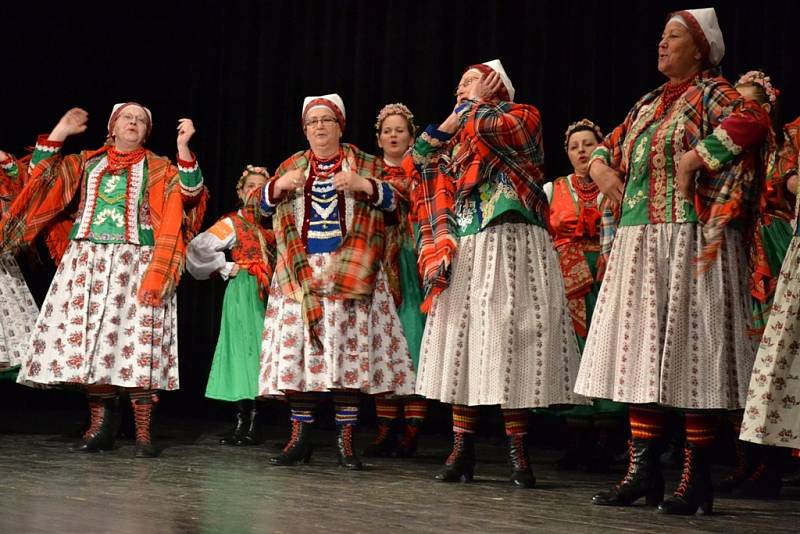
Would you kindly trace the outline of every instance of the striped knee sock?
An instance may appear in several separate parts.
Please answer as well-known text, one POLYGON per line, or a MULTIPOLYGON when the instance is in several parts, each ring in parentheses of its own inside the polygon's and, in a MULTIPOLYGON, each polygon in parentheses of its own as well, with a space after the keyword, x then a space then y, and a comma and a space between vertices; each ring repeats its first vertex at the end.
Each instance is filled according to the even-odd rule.
POLYGON ((791 456, 794 458, 799 458, 800 460, 800 449, 792 449, 791 452, 791 456))
POLYGON ((427 413, 427 402, 425 398, 413 397, 406 399, 404 406, 404 416, 407 421, 413 421, 420 424, 425 418, 427 413))
POLYGON ((394 398, 388 398, 379 396, 375 398, 376 414, 379 419, 383 422, 393 421, 399 417, 401 403, 400 399, 394 398))
POLYGON ((335 409, 335 422, 337 426, 346 425, 356 426, 359 407, 359 395, 357 391, 345 391, 343 392, 334 392, 333 398, 335 409))
POLYGON ((118 396, 118 391, 117 387, 110 385, 91 385, 86 387, 86 396, 91 397, 102 399, 106 399, 113 398, 118 396))
POLYGON ((685 421, 686 439, 689 444, 693 444, 694 446, 703 448, 710 447, 713 443, 719 422, 719 418, 716 413, 700 412, 685 413, 685 421))
POLYGON ((654 439, 662 437, 664 433, 666 422, 666 412, 657 408, 649 408, 631 405, 629 409, 629 416, 632 438, 637 439, 654 439))
POLYGON ((477 409, 474 407, 454 404, 452 407, 453 431, 457 433, 467 433, 471 434, 475 433, 477 422, 477 409))
POLYGON ((309 424, 314 422, 314 410, 316 406, 316 396, 311 393, 295 393, 287 396, 291 411, 290 420, 309 424))
POLYGON ((507 436, 527 434, 528 420, 528 409, 503 409, 502 412, 504 420, 505 431, 507 436))

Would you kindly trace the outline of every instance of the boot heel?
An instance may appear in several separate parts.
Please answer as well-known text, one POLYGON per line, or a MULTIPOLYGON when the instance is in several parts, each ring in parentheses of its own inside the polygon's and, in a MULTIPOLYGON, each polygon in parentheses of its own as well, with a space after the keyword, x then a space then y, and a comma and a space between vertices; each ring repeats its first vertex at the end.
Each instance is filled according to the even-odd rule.
POLYGON ((313 449, 312 447, 308 447, 308 448, 301 460, 303 464, 308 464, 310 463, 310 459, 312 455, 313 449))
POLYGON ((650 492, 645 496, 645 502, 646 506, 651 507, 657 507, 663 502, 664 498, 664 491, 663 486, 661 489, 657 489, 650 492))
POLYGON ((474 477, 474 466, 470 466, 464 468, 461 474, 460 479, 461 482, 466 483, 472 482, 474 477))
POLYGON ((713 497, 711 497, 705 502, 700 504, 699 507, 701 511, 702 511, 704 515, 711 515, 713 512, 713 497))

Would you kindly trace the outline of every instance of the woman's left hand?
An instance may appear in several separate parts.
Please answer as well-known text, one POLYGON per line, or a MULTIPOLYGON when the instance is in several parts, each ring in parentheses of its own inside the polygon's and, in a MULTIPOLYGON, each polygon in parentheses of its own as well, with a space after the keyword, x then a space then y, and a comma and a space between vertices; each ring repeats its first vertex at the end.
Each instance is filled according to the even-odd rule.
POLYGON ((703 164, 702 160, 695 150, 691 150, 682 155, 678 163, 675 180, 675 186, 680 191, 684 198, 688 200, 692 198, 695 185, 694 175, 696 171, 702 168, 703 164))
POLYGON ((178 153, 180 158, 186 160, 191 160, 192 158, 191 153, 188 147, 189 141, 195 133, 195 128, 191 119, 187 118, 183 118, 179 120, 177 128, 178 133, 177 142, 178 153))
POLYGON ((469 88, 467 95, 467 99, 473 99, 488 100, 497 93, 502 86, 502 80, 500 76, 497 72, 493 71, 487 75, 483 76, 478 80, 472 83, 469 88))
POLYGON ((368 195, 372 193, 372 187, 369 181, 365 178, 352 171, 340 171, 333 176, 333 185, 337 191, 354 192, 362 192, 368 195))

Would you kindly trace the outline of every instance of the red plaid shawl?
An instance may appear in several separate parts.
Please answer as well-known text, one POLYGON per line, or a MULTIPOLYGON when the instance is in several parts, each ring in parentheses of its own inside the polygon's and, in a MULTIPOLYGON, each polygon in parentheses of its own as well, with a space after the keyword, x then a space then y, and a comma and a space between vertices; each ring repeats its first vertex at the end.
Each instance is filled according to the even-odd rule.
MULTIPOLYGON (((79 199, 81 186, 85 183, 87 162, 104 154, 108 147, 82 152, 78 155, 54 156, 41 161, 31 172, 30 180, 19 195, 0 224, 0 249, 14 251, 31 242, 42 232, 46 232, 48 244, 55 260, 59 261, 68 243, 68 234, 73 222, 66 214, 71 204, 79 199)), ((194 197, 186 198, 181 194, 178 171, 167 159, 147 151, 146 158, 148 173, 147 191, 155 237, 154 252, 139 289, 138 298, 141 303, 159 307, 165 298, 174 292, 184 268, 185 245, 200 228, 208 196, 207 188, 194 197)))
POLYGON ((542 222, 547 220, 547 201, 541 186, 545 182, 541 167, 543 160, 540 114, 534 106, 507 102, 492 103, 482 101, 471 103, 462 113, 460 129, 447 143, 442 144, 431 158, 419 157, 415 149, 414 158, 425 162, 418 166, 419 181, 415 189, 416 206, 415 215, 419 223, 419 267, 425 297, 421 311, 429 311, 433 298, 449 286, 451 263, 457 247, 453 212, 457 199, 466 198, 482 183, 501 171, 508 176, 521 203, 528 209, 540 215, 542 222))
MULTIPOLYGON (((697 260, 698 272, 706 271, 715 259, 724 240, 724 229, 733 221, 741 221, 745 228, 743 235, 750 236, 757 212, 759 187, 763 174, 758 173, 759 159, 757 150, 745 150, 734 159, 717 170, 706 169, 701 174, 695 197, 695 206, 708 243, 697 260)), ((739 146, 746 149, 760 144, 769 124, 769 117, 756 103, 744 101, 739 94, 724 78, 714 75, 712 71, 703 71, 681 98, 683 104, 679 112, 672 115, 674 119, 683 119, 684 137, 675 141, 684 143, 687 149, 692 148, 709 135, 724 121, 727 135, 739 146)), ((602 145, 609 153, 608 165, 622 172, 625 181, 628 177, 627 164, 630 155, 626 152, 633 146, 630 137, 637 135, 632 130, 635 120, 643 106, 656 100, 664 90, 665 84, 640 99, 628 114, 624 122, 612 131, 602 145)), ((610 223, 610 218, 604 217, 603 225, 617 224, 618 219, 610 223)), ((613 229, 603 229, 605 235, 613 235, 613 229)))
MULTIPOLYGON (((334 254, 334 258, 329 269, 321 279, 314 280, 305 248, 295 220, 294 209, 295 192, 289 192, 277 206, 273 219, 277 251, 275 274, 283 294, 301 304, 304 321, 309 327, 313 343, 319 348, 317 326, 322 317, 321 296, 345 300, 357 300, 367 298, 373 294, 376 279, 385 252, 385 229, 383 212, 367 202, 364 195, 357 195, 351 224, 341 244, 334 254)), ((352 171, 362 176, 375 179, 383 177, 383 162, 373 156, 363 152, 353 145, 342 144, 344 155, 352 171)), ((293 169, 305 169, 308 165, 311 153, 307 150, 293 155, 278 167, 274 180, 293 169)), ((404 177, 387 179, 402 199, 407 192, 404 177)), ((262 195, 254 194, 249 197, 248 202, 258 201, 262 195)))

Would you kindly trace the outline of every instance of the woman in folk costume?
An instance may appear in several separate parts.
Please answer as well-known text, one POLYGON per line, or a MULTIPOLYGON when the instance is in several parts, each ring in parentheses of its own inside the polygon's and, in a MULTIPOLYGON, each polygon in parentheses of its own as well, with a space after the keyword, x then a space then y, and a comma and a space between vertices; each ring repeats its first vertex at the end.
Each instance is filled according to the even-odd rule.
POLYGON ((663 513, 692 515, 700 508, 710 513, 713 501, 709 452, 717 428, 719 411, 736 409, 744 405, 746 377, 754 359, 754 343, 748 335, 751 323, 745 229, 754 222, 760 183, 758 150, 769 128, 769 117, 759 105, 746 101, 715 71, 724 53, 723 39, 713 8, 675 12, 667 21, 658 48, 658 68, 670 81, 640 99, 625 119, 591 155, 590 174, 605 195, 621 206, 621 215, 586 344, 575 391, 583 395, 628 403, 632 438, 628 472, 620 483, 592 499, 598 505, 626 506, 644 496, 663 513), (664 481, 659 462, 659 447, 664 430, 667 406, 684 411, 687 441, 682 480, 673 496, 663 501, 664 481))
MULTIPOLYGON (((410 213, 405 203, 400 203, 397 211, 386 215, 387 248, 384 265, 412 360, 416 368, 419 358, 419 350, 426 317, 420 310, 422 299, 415 249, 413 213, 410 213)), ((412 457, 416 451, 418 431, 427 413, 427 401, 418 395, 408 397, 388 396, 376 396, 375 403, 379 424, 377 437, 363 452, 364 456, 385 456, 412 457)), ((403 163, 405 154, 413 144, 417 128, 411 111, 402 103, 387 104, 380 110, 375 124, 377 144, 382 151, 385 174, 396 180, 406 180, 413 206, 413 183, 410 177, 414 172, 413 165, 405 169, 403 163)))
POLYGON ((415 210, 420 227, 419 269, 423 279, 424 310, 428 312, 418 368, 417 394, 453 405, 454 448, 436 479, 445 482, 472 480, 475 461, 474 435, 478 405, 500 405, 505 422, 513 485, 532 488, 535 482, 525 448, 529 408, 580 402, 572 390, 579 362, 579 353, 566 301, 558 258, 547 230, 547 200, 543 191, 541 125, 539 112, 534 106, 514 103, 514 89, 499 60, 467 67, 456 90, 456 108, 440 126, 430 125, 414 144, 413 157, 419 172, 415 210))
POLYGON ((323 392, 332 392, 338 433, 337 444, 339 465, 356 471, 363 467, 351 443, 358 413, 359 391, 370 394, 392 393, 405 396, 414 392, 414 370, 382 262, 385 249, 384 214, 394 212, 405 199, 405 180, 384 175, 382 161, 340 141, 345 125, 345 107, 338 94, 305 98, 301 119, 310 148, 287 159, 259 194, 264 215, 272 216, 278 253, 266 313, 261 356, 260 395, 286 395, 291 409, 292 434, 282 453, 270 460, 275 465, 289 465, 308 460, 312 451, 309 434, 314 418, 314 407, 323 392))
MULTIPOLYGON (((21 358, 31 334, 38 314, 38 309, 13 254, 3 252, 0 256, 0 378, 16 378, 16 372, 19 367, 21 358)), ((7 212, 13 200, 27 182, 27 157, 19 161, 10 154, 0 150, 0 217, 7 212)))
POLYGON ((66 137, 86 131, 88 114, 77 107, 67 112, 48 136, 40 136, 33 154, 30 180, 4 218, 0 243, 4 250, 16 250, 43 232, 58 266, 21 365, 18 382, 28 385, 68 385, 85 387, 91 414, 91 425, 73 450, 88 452, 112 449, 116 430, 114 420, 119 389, 126 389, 131 400, 136 424, 136 457, 157 456, 150 434, 155 391, 178 389, 177 308, 175 290, 183 269, 186 242, 200 226, 207 196, 201 173, 188 144, 195 130, 191 120, 182 118, 177 127, 178 167, 142 147, 153 127, 149 109, 131 102, 115 105, 108 123, 109 142, 101 148, 63 157, 59 152, 66 137))
POLYGON ((254 399, 258 396, 258 377, 260 366, 260 353, 267 293, 272 275, 275 239, 271 226, 265 227, 259 213, 257 225, 251 222, 244 212, 247 208, 243 204, 251 192, 265 185, 269 177, 267 169, 248 165, 238 180, 236 190, 243 207, 224 216, 208 230, 196 236, 189 244, 187 251, 187 269, 196 279, 205 280, 216 274, 228 282, 224 297, 220 333, 213 360, 206 391, 206 397, 236 403, 236 421, 233 431, 220 440, 221 444, 243 446, 255 445, 262 442, 257 422, 258 410, 254 399), (232 262, 226 259, 225 250, 230 250, 232 262))
MULTIPOLYGON (((793 234, 791 223, 793 215, 794 195, 786 189, 787 173, 777 169, 777 149, 774 131, 770 127, 767 138, 762 148, 762 162, 760 169, 766 178, 762 184, 758 222, 754 230, 755 246, 751 247, 751 266, 753 273, 750 280, 753 312, 753 335, 760 340, 772 306, 779 273, 793 234)), ((781 487, 781 457, 784 450, 748 444, 738 439, 744 410, 729 411, 729 419, 734 431, 734 446, 736 453, 736 467, 717 486, 717 490, 732 492, 735 496, 751 498, 777 498, 781 487)), ((760 71, 749 71, 736 82, 735 88, 745 99, 754 101, 770 115, 776 104, 779 91, 771 85, 770 78, 760 71)))
MULTIPOLYGON (((800 340, 800 230, 797 219, 800 215, 800 205, 795 206, 795 231, 780 272, 773 305, 758 351, 747 391, 747 401, 741 428, 740 439, 758 444, 792 448, 794 457, 800 457, 800 358, 797 353, 800 340)), ((785 143, 779 154, 777 163, 778 173, 786 178, 789 191, 796 195, 798 176, 798 154, 800 150, 800 116, 785 127, 785 143)))
MULTIPOLYGON (((596 275, 600 253, 600 228, 601 214, 605 207, 603 196, 598 187, 588 175, 588 164, 592 151, 604 140, 600 128, 587 118, 570 125, 566 130, 564 147, 574 172, 545 184, 543 188, 549 204, 548 224, 559 258, 570 313, 577 338, 579 349, 583 350, 600 285, 596 275)), ((610 439, 624 410, 624 405, 599 398, 591 405, 577 406, 563 413, 567 427, 567 452, 558 462, 558 468, 570 470, 583 466, 592 471, 607 469, 611 458, 610 439)))

